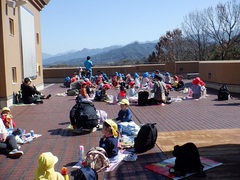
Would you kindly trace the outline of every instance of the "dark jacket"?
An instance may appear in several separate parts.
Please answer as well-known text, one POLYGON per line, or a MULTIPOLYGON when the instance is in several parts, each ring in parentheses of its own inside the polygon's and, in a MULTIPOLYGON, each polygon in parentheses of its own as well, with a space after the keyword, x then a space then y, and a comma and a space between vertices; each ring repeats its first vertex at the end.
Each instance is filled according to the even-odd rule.
POLYGON ((24 83, 21 85, 22 95, 22 99, 24 104, 30 104, 35 102, 37 98, 33 96, 36 95, 41 95, 41 92, 37 91, 35 87, 30 86, 24 83))
POLYGON ((118 138, 114 138, 112 135, 112 137, 102 138, 100 139, 99 146, 105 149, 106 152, 108 156, 108 158, 112 158, 118 155, 118 138))

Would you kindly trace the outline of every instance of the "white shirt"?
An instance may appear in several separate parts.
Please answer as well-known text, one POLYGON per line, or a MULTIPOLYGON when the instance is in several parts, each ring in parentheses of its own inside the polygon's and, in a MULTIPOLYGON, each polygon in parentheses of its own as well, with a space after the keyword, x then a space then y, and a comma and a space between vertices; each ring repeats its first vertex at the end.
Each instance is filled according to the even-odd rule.
POLYGON ((7 131, 4 124, 2 119, 0 117, 0 133, 7 133, 7 131))

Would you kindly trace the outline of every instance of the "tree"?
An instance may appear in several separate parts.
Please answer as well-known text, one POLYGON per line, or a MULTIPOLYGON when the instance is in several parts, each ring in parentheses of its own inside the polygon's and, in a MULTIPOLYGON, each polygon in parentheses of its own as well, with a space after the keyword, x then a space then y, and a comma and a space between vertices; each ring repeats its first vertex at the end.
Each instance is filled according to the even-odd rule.
POLYGON ((194 11, 196 12, 190 12, 186 17, 185 15, 184 21, 182 24, 182 29, 185 37, 184 38, 184 43, 185 59, 198 60, 196 61, 204 60, 208 60, 210 56, 210 51, 208 47, 211 45, 210 37, 208 35, 206 28, 206 22, 204 18, 204 13, 199 11, 194 11))
POLYGON ((240 41, 240 6, 239 2, 238 5, 235 0, 226 3, 225 4, 221 3, 218 4, 215 9, 211 7, 205 10, 204 12, 205 14, 204 19, 206 23, 206 29, 208 34, 216 44, 215 54, 219 54, 218 55, 221 60, 225 60, 233 57, 231 53, 232 53, 239 43, 240 41))
POLYGON ((175 29, 171 32, 172 31, 167 31, 165 36, 160 37, 159 41, 156 46, 156 58, 157 58, 159 62, 176 61, 181 60, 182 54, 182 31, 179 29, 175 29))

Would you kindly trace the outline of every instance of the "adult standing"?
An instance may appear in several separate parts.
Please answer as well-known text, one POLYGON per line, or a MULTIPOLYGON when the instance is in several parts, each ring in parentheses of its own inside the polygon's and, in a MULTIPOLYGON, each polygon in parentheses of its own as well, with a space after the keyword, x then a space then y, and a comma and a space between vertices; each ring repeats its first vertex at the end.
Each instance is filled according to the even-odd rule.
POLYGON ((91 57, 89 56, 87 56, 87 58, 84 63, 84 65, 86 69, 86 78, 88 78, 91 82, 92 73, 92 69, 93 63, 92 65, 91 57))

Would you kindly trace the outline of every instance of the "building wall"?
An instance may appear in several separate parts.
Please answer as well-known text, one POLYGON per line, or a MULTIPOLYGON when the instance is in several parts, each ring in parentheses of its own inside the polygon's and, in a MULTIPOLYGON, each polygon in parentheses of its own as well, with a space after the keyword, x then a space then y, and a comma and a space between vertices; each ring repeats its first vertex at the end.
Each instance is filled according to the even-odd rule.
MULTIPOLYGON (((20 21, 19 14, 19 7, 14 8, 7 6, 7 0, 1 0, 0 5, 0 11, 1 15, 0 24, 0 62, 1 68, 0 91, 0 107, 13 105, 14 101, 13 94, 19 91, 22 80, 26 77, 23 77, 22 51, 21 42, 20 26, 19 19, 20 21), (9 19, 13 20, 14 28, 14 34, 10 33, 9 19), (13 68, 17 69, 16 70, 16 81, 13 81, 14 77, 13 76, 13 68)), ((41 39, 40 16, 40 10, 50 1, 44 0, 34 0, 36 1, 28 0, 26 4, 22 5, 31 12, 34 16, 34 26, 36 46, 36 52, 37 76, 34 82, 39 90, 43 89, 43 80, 42 59, 41 39), (39 40, 37 43, 37 33, 39 36, 39 40)))

